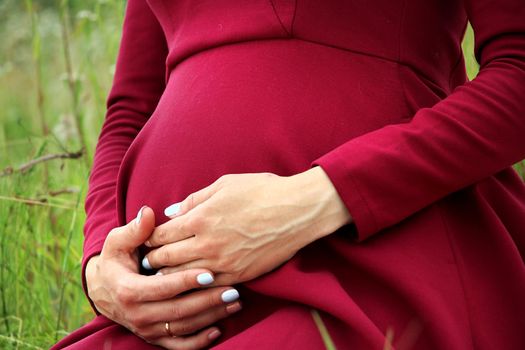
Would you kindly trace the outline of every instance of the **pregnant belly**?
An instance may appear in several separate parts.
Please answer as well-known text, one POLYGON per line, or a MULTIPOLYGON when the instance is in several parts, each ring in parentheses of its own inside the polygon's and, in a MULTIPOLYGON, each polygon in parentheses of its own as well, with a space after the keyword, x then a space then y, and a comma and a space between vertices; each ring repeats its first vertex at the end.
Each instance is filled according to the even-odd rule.
POLYGON ((172 70, 164 93, 154 113, 134 141, 122 162, 118 183, 118 204, 120 221, 130 221, 142 205, 147 204, 157 212, 157 225, 166 220, 161 214, 164 207, 211 183, 223 174, 250 172, 271 172, 281 175, 291 175, 308 169, 312 161, 347 141, 366 132, 406 119, 408 113, 406 108, 396 63, 348 51, 293 39, 254 41, 218 47, 201 52, 185 60, 172 70))

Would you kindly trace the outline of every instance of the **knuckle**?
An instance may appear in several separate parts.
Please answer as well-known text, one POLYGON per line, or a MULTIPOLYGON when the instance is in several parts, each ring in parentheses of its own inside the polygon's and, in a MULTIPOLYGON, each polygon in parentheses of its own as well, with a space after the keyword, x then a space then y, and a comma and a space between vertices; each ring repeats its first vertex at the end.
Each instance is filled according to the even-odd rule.
POLYGON ((145 314, 139 313, 137 313, 132 316, 133 320, 133 324, 138 328, 136 329, 142 329, 140 328, 148 323, 148 318, 145 314))
POLYGON ((194 273, 191 272, 187 270, 180 272, 183 274, 182 277, 184 288, 185 290, 189 290, 197 286, 196 278, 194 274, 194 273))
POLYGON ((211 293, 208 296, 207 294, 206 302, 208 306, 213 307, 215 306, 224 304, 222 300, 221 296, 224 291, 225 290, 220 290, 219 292, 211 293))
POLYGON ((199 204, 199 209, 198 214, 202 219, 206 219, 207 218, 211 215, 213 214, 213 210, 211 210, 209 203, 204 203, 200 205, 199 204))
POLYGON ((164 229, 157 229, 157 231, 155 233, 154 237, 151 238, 161 243, 166 242, 167 242, 169 237, 169 233, 168 230, 164 229))
MULTIPOLYGON (((207 244, 205 240, 197 239, 196 239, 194 243, 193 249, 194 249, 196 254, 200 256, 203 256, 203 253, 208 253, 207 248, 207 244)), ((209 254, 208 255, 209 257, 209 254)))
POLYGON ((150 328, 140 327, 133 327, 133 329, 130 329, 132 332, 141 338, 148 342, 152 341, 154 339, 154 335, 150 328))
POLYGON ((155 296, 158 296, 156 297, 161 298, 161 296, 165 295, 164 290, 165 287, 163 285, 159 285, 155 284, 150 286, 152 294, 155 296))
POLYGON ((168 247, 161 247, 158 252, 161 265, 162 264, 167 264, 171 261, 172 257, 172 254, 168 247))
POLYGON ((136 309, 136 310, 129 312, 126 313, 126 320, 130 326, 130 327, 134 329, 136 334, 141 334, 141 335, 145 333, 145 328, 148 324, 149 323, 149 319, 148 315, 136 309))
POLYGON ((200 239, 195 240, 194 247, 196 253, 200 256, 205 256, 209 259, 215 259, 219 258, 220 252, 220 248, 218 243, 212 239, 203 238, 199 237, 200 239))
POLYGON ((170 314, 172 319, 175 320, 180 320, 184 318, 184 312, 179 303, 175 302, 170 307, 170 314))
POLYGON ((204 217, 205 216, 192 214, 193 215, 189 215, 186 221, 186 225, 185 225, 188 232, 197 232, 202 231, 203 228, 205 224, 205 220, 204 217))
POLYGON ((119 283, 118 283, 115 289, 115 294, 116 300, 122 304, 129 304, 133 302, 134 300, 134 292, 125 284, 121 282, 119 283))

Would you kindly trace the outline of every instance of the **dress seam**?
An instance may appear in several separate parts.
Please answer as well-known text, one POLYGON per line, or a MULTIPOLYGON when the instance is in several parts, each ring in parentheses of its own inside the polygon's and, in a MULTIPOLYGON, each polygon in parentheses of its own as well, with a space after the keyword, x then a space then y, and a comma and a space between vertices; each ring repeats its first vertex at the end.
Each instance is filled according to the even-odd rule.
MULTIPOLYGON (((403 95, 403 100, 405 108, 406 113, 406 117, 401 119, 408 121, 410 120, 415 111, 411 111, 411 109, 409 105, 408 100, 407 92, 405 84, 402 78, 401 69, 404 66, 398 63, 397 66, 397 73, 398 79, 403 95)), ((403 34, 402 36, 403 29, 403 25, 405 17, 406 11, 407 2, 408 1, 404 0, 400 18, 400 21, 398 31, 398 62, 402 62, 402 42, 403 34)))
POLYGON ((399 25, 398 30, 398 54, 397 61, 400 62, 402 61, 402 37, 403 25, 405 17, 407 2, 408 1, 404 0, 401 12, 399 25))
POLYGON ((443 216, 443 209, 440 203, 436 203, 441 221, 446 234, 448 243, 451 250, 454 261, 455 264, 459 282, 463 296, 464 301, 467 314, 467 318, 470 336, 471 349, 475 349, 474 344, 474 338, 472 330, 472 318, 469 305, 466 291, 465 287, 465 283, 462 276, 458 256, 459 255, 456 251, 455 244, 454 246, 449 228, 446 219, 444 214, 443 216))
POLYGON ((293 37, 294 25, 296 16, 297 6, 297 0, 294 0, 294 10, 291 23, 290 30, 290 36, 293 37))
POLYGON ((462 38, 461 39, 459 46, 459 54, 457 60, 452 67, 449 76, 448 83, 449 87, 448 85, 449 92, 451 92, 453 88, 451 85, 452 79, 456 71, 460 66, 460 64, 462 61, 463 56, 461 42, 463 42, 464 36, 465 36, 468 24, 468 19, 467 19, 464 25, 462 38))
MULTIPOLYGON (((442 91, 446 95, 448 96, 447 89, 443 87, 432 79, 420 72, 409 64, 400 60, 395 58, 391 58, 375 54, 352 49, 339 46, 299 37, 292 37, 295 39, 310 43, 332 48, 348 52, 373 58, 394 64, 396 64, 406 68, 414 72, 418 77, 420 76, 432 83, 442 91)), ((271 40, 275 38, 270 38, 268 39, 255 39, 258 40, 271 40)), ((278 37, 274 39, 279 39, 278 37)))
POLYGON ((312 44, 330 48, 348 52, 358 55, 365 56, 380 60, 387 62, 391 64, 399 64, 405 66, 407 65, 393 59, 359 51, 319 42, 298 37, 270 37, 266 38, 254 38, 247 40, 240 40, 217 44, 218 45, 212 45, 202 49, 197 50, 191 53, 172 61, 169 60, 169 54, 168 57, 168 64, 173 66, 169 73, 178 65, 191 57, 207 51, 213 50, 219 48, 228 46, 233 45, 243 44, 253 42, 273 41, 290 40, 296 40, 312 44))
POLYGON ((169 53, 167 59, 168 65, 173 66, 168 74, 168 78, 175 66, 195 55, 210 50, 231 45, 244 44, 244 43, 266 41, 289 40, 296 40, 343 51, 380 60, 391 64, 395 64, 406 68, 414 72, 418 76, 422 77, 433 84, 445 93, 445 89, 439 84, 425 75, 417 71, 410 65, 404 62, 399 61, 394 58, 390 58, 371 53, 351 49, 335 45, 329 44, 294 36, 294 37, 287 36, 287 37, 252 38, 248 40, 240 40, 217 44, 201 49, 179 58, 175 62, 170 61, 171 50, 169 53))
POLYGON ((397 59, 391 58, 386 57, 375 54, 352 49, 326 43, 319 42, 317 41, 299 37, 294 37, 294 39, 296 39, 307 42, 336 49, 356 54, 370 57, 388 62, 396 64, 399 64, 406 65, 406 64, 398 61, 397 59))
POLYGON ((273 0, 268 0, 272 8, 274 13, 278 20, 281 26, 285 33, 289 36, 291 36, 291 33, 288 31, 281 18, 275 7, 273 0))

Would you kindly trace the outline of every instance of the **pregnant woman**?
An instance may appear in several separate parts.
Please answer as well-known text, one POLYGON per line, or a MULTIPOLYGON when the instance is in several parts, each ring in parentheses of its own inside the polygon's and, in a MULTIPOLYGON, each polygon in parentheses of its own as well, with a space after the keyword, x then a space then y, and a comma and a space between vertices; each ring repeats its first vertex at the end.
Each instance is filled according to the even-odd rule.
POLYGON ((337 349, 491 349, 525 349, 522 320, 525 313, 525 185, 510 165, 525 158, 525 3, 521 0, 295 0, 148 0, 129 0, 114 84, 108 100, 108 111, 97 147, 86 204, 84 286, 98 317, 60 342, 55 349, 194 349, 214 346, 218 349, 323 349, 322 323, 337 349), (475 51, 481 72, 472 82, 467 82, 460 43, 469 20, 475 30, 475 51))

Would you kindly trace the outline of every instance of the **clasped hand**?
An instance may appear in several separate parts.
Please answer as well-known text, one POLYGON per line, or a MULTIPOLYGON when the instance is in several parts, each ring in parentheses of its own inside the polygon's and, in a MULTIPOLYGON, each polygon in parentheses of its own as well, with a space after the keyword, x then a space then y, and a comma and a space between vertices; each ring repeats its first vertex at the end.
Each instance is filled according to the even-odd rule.
POLYGON ((269 173, 243 174, 233 174, 223 176, 209 186, 188 196, 185 200, 168 207, 165 212, 171 220, 155 228, 152 234, 145 244, 154 248, 142 261, 144 267, 150 269, 159 269, 162 275, 194 268, 204 268, 213 271, 216 275, 215 285, 229 285, 254 279, 272 270, 288 260, 299 250, 308 244, 332 232, 350 220, 349 214, 323 170, 318 167, 294 176, 284 177, 269 173))
POLYGON ((210 325, 240 310, 241 306, 238 300, 239 293, 231 287, 209 287, 213 280, 213 275, 210 270, 200 269, 188 270, 164 276, 148 276, 140 275, 138 269, 138 254, 137 249, 150 235, 154 227, 155 217, 152 209, 143 206, 136 218, 126 225, 112 230, 107 237, 100 255, 92 257, 87 263, 86 272, 86 280, 89 296, 100 313, 131 331, 148 342, 169 349, 198 349, 207 347, 221 334, 219 329, 210 325))

